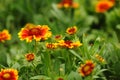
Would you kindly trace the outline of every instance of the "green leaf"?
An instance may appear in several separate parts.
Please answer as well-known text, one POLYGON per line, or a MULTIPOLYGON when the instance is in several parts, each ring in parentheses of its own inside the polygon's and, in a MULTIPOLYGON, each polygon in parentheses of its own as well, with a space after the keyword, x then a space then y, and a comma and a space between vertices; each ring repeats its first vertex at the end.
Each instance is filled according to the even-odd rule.
POLYGON ((68 80, 83 80, 79 73, 77 72, 71 71, 71 72, 68 76, 68 80))
POLYGON ((103 69, 99 70, 96 74, 97 75, 101 74, 103 72, 109 70, 107 69, 103 69))
POLYGON ((105 77, 97 76, 93 76, 94 79, 99 79, 102 80, 100 79, 105 80, 107 79, 105 77))
POLYGON ((3 68, 7 68, 5 66, 0 64, 0 69, 3 68))
POLYGON ((8 29, 10 29, 10 27, 13 27, 13 23, 12 23, 14 19, 15 18, 11 15, 8 15, 6 21, 7 30, 8 29))
POLYGON ((10 68, 11 66, 12 60, 11 62, 10 56, 11 55, 7 54, 7 63, 10 68))
POLYGON ((69 50, 72 54, 78 58, 83 61, 82 57, 77 53, 73 50, 69 50))
POLYGON ((52 79, 48 77, 43 75, 36 75, 38 76, 34 76, 29 79, 33 79, 46 80, 50 80, 52 79))
POLYGON ((94 44, 90 49, 90 54, 92 55, 98 51, 100 44, 100 37, 98 37, 94 43, 94 44))
POLYGON ((116 28, 120 30, 120 25, 119 23, 116 27, 116 28))
POLYGON ((17 62, 13 64, 12 67, 13 68, 19 68, 20 66, 21 65, 17 62))

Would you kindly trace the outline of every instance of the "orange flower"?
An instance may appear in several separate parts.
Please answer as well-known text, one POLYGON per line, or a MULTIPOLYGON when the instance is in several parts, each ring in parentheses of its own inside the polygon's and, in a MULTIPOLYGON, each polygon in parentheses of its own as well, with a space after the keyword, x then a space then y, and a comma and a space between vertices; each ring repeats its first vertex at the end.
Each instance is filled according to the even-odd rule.
POLYGON ((76 8, 80 5, 77 3, 73 2, 73 0, 63 0, 57 5, 59 9, 60 8, 64 8, 62 7, 67 8, 73 7, 71 8, 76 8))
POLYGON ((93 70, 95 65, 94 64, 91 60, 87 60, 85 64, 82 64, 80 68, 79 67, 79 72, 83 77, 89 75, 91 73, 92 73, 93 70))
POLYGON ((57 48, 57 43, 46 43, 46 47, 49 49, 53 49, 57 48))
POLYGON ((67 28, 66 32, 71 35, 75 34, 77 30, 77 27, 76 26, 72 26, 74 27, 67 28))
POLYGON ((99 1, 96 5, 96 12, 101 13, 103 13, 110 9, 112 6, 113 8, 113 3, 110 1, 99 1))
POLYGON ((82 45, 82 43, 80 43, 80 41, 73 42, 69 40, 65 40, 64 42, 64 40, 60 40, 58 44, 59 44, 59 46, 67 48, 73 48, 78 47, 82 45))
POLYGON ((18 71, 14 69, 1 69, 0 76, 0 80, 18 80, 18 71))
POLYGON ((4 42, 6 40, 10 40, 11 39, 11 35, 9 34, 8 30, 2 30, 4 31, 0 32, 0 42, 4 42))
POLYGON ((105 61, 104 58, 103 59, 100 55, 96 54, 95 56, 97 60, 101 61, 99 62, 104 62, 105 61))
POLYGON ((44 25, 40 26, 42 25, 38 25, 36 26, 31 24, 27 24, 24 28, 23 27, 19 33, 18 33, 20 40, 27 40, 25 41, 30 42, 34 39, 37 41, 44 40, 51 36, 51 32, 49 30, 51 29, 46 25, 44 25))
POLYGON ((34 53, 29 53, 25 55, 27 61, 29 61, 29 62, 34 60, 35 56, 34 53))
POLYGON ((62 35, 56 35, 55 38, 55 40, 60 40, 62 37, 62 35))

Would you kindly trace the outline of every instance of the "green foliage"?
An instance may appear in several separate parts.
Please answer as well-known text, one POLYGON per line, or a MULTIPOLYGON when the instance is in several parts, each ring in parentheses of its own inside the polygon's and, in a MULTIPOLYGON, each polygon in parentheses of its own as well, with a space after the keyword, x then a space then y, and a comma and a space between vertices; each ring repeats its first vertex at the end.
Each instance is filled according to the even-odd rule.
POLYGON ((108 46, 107 50, 109 51, 107 51, 105 56, 108 63, 107 62, 108 66, 107 66, 109 70, 107 73, 106 71, 106 75, 109 76, 108 79, 110 78, 115 79, 120 79, 119 76, 120 76, 119 71, 119 66, 120 68, 119 64, 120 65, 119 59, 120 61, 120 48, 119 46, 118 48, 119 44, 115 45, 113 43, 113 45, 109 43, 108 42, 108 46), (110 74, 107 75, 108 72, 110 74))
POLYGON ((89 1, 87 0, 73 0, 81 5, 76 9, 72 8, 59 8, 58 9, 57 4, 61 2, 61 0, 0 0, 0 32, 4 29, 8 29, 12 35, 12 39, 9 41, 3 42, 5 43, 0 42, 0 69, 5 68, 14 68, 18 70, 19 72, 19 80, 59 80, 57 79, 62 78, 65 80, 119 80, 120 62, 120 42, 119 44, 120 38, 120 6, 119 0, 116 0, 114 7, 110 8, 111 9, 103 13, 99 13, 95 12, 96 5, 98 0, 89 1), (46 41, 42 41, 38 42, 32 41, 31 43, 27 43, 24 41, 20 41, 18 37, 18 33, 21 28, 25 26, 28 23, 32 23, 38 25, 48 25, 50 28, 52 32, 52 37, 46 41), (51 43, 55 42, 54 37, 59 34, 62 35, 62 39, 64 40, 81 41, 82 45, 82 46, 73 49, 59 48, 51 50, 46 48, 46 42, 51 43), (79 72, 80 65, 85 63, 86 60, 91 60, 95 63, 95 67, 90 75, 83 77, 79 72), (73 35, 70 35, 66 33, 66 29, 73 26, 77 26, 77 33, 73 35), (25 59, 25 55, 31 52, 35 53, 35 58, 33 61, 29 62, 25 59), (100 55, 105 61, 104 62, 100 62, 95 56, 96 54, 100 55))

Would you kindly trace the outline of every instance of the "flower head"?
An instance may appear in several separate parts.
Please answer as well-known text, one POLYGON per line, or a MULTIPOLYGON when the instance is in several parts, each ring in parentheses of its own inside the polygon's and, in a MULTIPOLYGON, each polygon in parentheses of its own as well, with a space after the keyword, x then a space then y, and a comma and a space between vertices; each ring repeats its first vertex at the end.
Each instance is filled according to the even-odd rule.
POLYGON ((11 35, 9 34, 8 30, 4 30, 0 32, 0 42, 4 42, 6 40, 10 40, 11 39, 11 35))
POLYGON ((29 62, 34 60, 35 56, 34 53, 29 53, 25 55, 27 61, 29 61, 29 62))
POLYGON ((79 72, 83 77, 89 75, 91 73, 92 73, 93 70, 95 65, 94 64, 91 60, 87 60, 85 64, 82 64, 80 68, 79 67, 79 72))
POLYGON ((74 27, 67 28, 66 32, 71 35, 75 34, 77 30, 77 27, 76 26, 72 26, 74 27))
POLYGON ((14 69, 1 69, 0 76, 0 80, 18 80, 18 71, 14 69))
POLYGON ((18 33, 20 40, 26 40, 27 42, 31 42, 33 39, 37 41, 44 40, 51 36, 51 32, 49 27, 46 25, 44 25, 40 26, 42 25, 38 25, 36 26, 31 24, 27 24, 24 28, 23 27, 19 33, 18 33))
POLYGON ((62 35, 56 35, 55 37, 55 41, 56 39, 57 41, 61 39, 62 39, 62 35))
POLYGON ((49 49, 53 49, 57 48, 57 43, 46 43, 46 47, 49 49))
POLYGON ((59 9, 60 8, 71 8, 69 7, 73 8, 77 8, 78 7, 78 3, 73 2, 73 0, 63 0, 57 5, 59 9))
POLYGON ((59 46, 67 48, 73 48, 78 47, 82 45, 83 44, 79 42, 81 41, 72 42, 71 40, 60 40, 58 44, 59 46))
POLYGON ((96 12, 101 13, 103 13, 110 9, 112 6, 113 8, 113 3, 110 1, 106 1, 108 0, 104 1, 99 1, 96 5, 96 12))

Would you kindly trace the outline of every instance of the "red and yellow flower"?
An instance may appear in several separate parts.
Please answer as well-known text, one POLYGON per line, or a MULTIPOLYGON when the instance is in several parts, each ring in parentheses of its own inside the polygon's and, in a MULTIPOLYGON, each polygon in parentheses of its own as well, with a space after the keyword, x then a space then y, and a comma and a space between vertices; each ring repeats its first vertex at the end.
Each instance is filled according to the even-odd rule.
POLYGON ((61 39, 62 39, 62 35, 57 35, 54 37, 56 41, 57 41, 61 39))
POLYGON ((63 0, 57 5, 59 9, 60 8, 78 8, 79 4, 74 2, 72 1, 74 0, 63 0))
POLYGON ((49 49, 53 49, 57 48, 57 43, 46 43, 46 47, 49 49))
POLYGON ((71 35, 75 34, 77 31, 77 27, 76 26, 72 26, 74 27, 67 28, 66 33, 70 34, 71 35))
POLYGON ((8 30, 4 30, 0 32, 0 42, 4 42, 6 40, 10 40, 11 39, 11 35, 9 34, 8 30))
POLYGON ((78 41, 74 42, 70 40, 60 40, 58 44, 59 46, 67 48, 73 48, 78 47, 82 45, 83 44, 79 42, 81 41, 78 41))
POLYGON ((34 60, 35 58, 35 57, 34 53, 29 53, 25 55, 27 61, 29 61, 29 62, 34 60))
POLYGON ((26 40, 27 42, 31 42, 33 39, 37 41, 44 40, 50 37, 52 33, 51 34, 50 28, 46 25, 41 25, 43 26, 39 25, 36 25, 38 26, 31 24, 27 24, 24 28, 23 27, 19 33, 18 33, 20 40, 26 40))
POLYGON ((91 60, 87 60, 86 63, 81 65, 79 69, 79 72, 83 77, 89 75, 91 72, 92 74, 93 68, 94 70, 95 65, 91 60))
POLYGON ((96 5, 96 12, 101 13, 103 13, 110 9, 110 8, 114 6, 113 2, 105 0, 106 1, 98 1, 98 3, 96 5))
POLYGON ((14 69, 1 69, 0 76, 0 80, 18 80, 18 71, 14 69))

